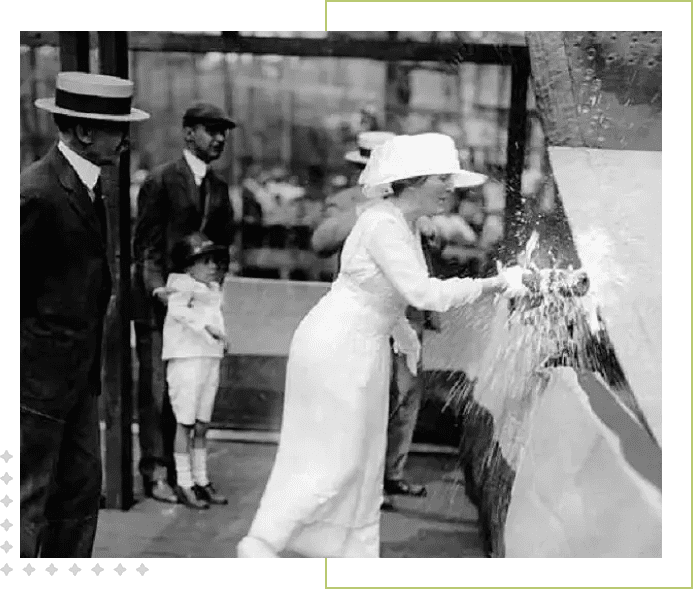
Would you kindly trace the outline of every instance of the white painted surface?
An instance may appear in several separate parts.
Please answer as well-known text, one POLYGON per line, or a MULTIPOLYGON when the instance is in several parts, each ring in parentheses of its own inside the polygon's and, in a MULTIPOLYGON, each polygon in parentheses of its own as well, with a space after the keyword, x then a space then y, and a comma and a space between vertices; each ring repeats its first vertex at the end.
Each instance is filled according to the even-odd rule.
POLYGON ((602 308, 608 331, 632 389, 661 445, 662 437, 662 197, 662 152, 626 151, 555 147, 549 149, 553 169, 582 264, 590 276, 592 293, 602 308))
POLYGON ((634 471, 623 457, 617 438, 593 413, 572 369, 556 369, 534 415, 530 438, 516 474, 505 527, 506 557, 662 557, 662 506, 660 492, 634 471))

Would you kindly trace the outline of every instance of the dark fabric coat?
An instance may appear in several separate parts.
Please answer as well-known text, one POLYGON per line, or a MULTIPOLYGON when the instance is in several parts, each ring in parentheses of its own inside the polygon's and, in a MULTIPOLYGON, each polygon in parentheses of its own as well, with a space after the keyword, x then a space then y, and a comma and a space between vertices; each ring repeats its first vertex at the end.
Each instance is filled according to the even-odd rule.
POLYGON ((86 388, 96 394, 100 393, 100 355, 103 320, 111 294, 111 273, 107 257, 106 238, 102 233, 96 212, 86 188, 56 145, 41 159, 26 169, 20 176, 20 299, 21 387, 22 403, 59 419, 86 388))
POLYGON ((195 231, 201 231, 216 244, 229 247, 233 239, 234 222, 227 183, 209 168, 205 180, 207 192, 205 211, 200 210, 200 192, 195 183, 193 173, 185 159, 181 157, 154 170, 140 188, 138 199, 138 214, 134 232, 133 249, 133 319, 161 329, 166 308, 151 296, 155 288, 165 286, 168 275, 172 271, 171 252, 174 244, 183 237, 195 231))

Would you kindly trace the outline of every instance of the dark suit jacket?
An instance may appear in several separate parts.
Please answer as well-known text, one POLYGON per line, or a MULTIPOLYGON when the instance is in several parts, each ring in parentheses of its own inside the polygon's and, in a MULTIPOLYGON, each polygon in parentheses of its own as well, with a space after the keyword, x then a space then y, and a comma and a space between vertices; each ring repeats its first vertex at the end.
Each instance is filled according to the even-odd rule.
POLYGON ((102 235, 97 215, 86 187, 55 145, 47 155, 27 168, 20 176, 21 249, 20 253, 21 377, 22 403, 61 418, 60 411, 70 406, 69 398, 88 388, 96 394, 100 391, 100 351, 104 317, 111 293, 111 274, 107 257, 106 236, 102 235))
POLYGON ((209 168, 206 176, 207 192, 205 211, 200 210, 199 190, 195 183, 193 173, 185 159, 181 158, 156 168, 145 181, 140 189, 138 197, 138 216, 134 232, 133 249, 134 270, 133 275, 133 319, 159 328, 163 325, 165 307, 151 296, 155 288, 164 286, 171 269, 171 252, 175 243, 183 237, 196 231, 201 231, 217 244, 229 247, 233 239, 233 215, 227 183, 209 168))

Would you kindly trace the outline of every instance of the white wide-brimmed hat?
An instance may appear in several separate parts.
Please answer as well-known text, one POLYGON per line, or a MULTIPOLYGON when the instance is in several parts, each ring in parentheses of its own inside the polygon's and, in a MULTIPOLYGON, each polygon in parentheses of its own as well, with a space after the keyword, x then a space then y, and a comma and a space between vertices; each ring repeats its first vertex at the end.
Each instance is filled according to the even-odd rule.
POLYGON ((61 72, 57 75, 55 96, 50 98, 42 98, 35 101, 35 106, 50 112, 84 119, 101 120, 120 122, 133 122, 147 120, 150 115, 144 111, 131 107, 134 85, 132 81, 112 76, 79 72, 61 72))
POLYGON ((455 188, 470 188, 482 185, 488 179, 485 175, 460 169, 459 156, 452 138, 440 133, 424 133, 416 135, 402 135, 394 137, 374 149, 359 179, 359 184, 364 186, 364 194, 368 197, 382 196, 391 192, 391 182, 414 177, 441 174, 452 174, 455 188))
POLYGON ((353 163, 364 165, 367 163, 373 149, 396 136, 394 133, 381 131, 361 132, 357 138, 357 144, 358 150, 354 150, 349 152, 345 155, 345 159, 353 163))

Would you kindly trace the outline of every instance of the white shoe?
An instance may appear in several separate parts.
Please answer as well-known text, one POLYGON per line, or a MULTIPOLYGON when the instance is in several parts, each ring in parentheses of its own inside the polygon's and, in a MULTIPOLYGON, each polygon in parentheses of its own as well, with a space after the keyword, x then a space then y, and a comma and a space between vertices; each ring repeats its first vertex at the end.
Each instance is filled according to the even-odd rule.
POLYGON ((270 548, 268 544, 256 538, 250 536, 246 536, 241 540, 237 546, 237 558, 278 558, 277 554, 270 548))

